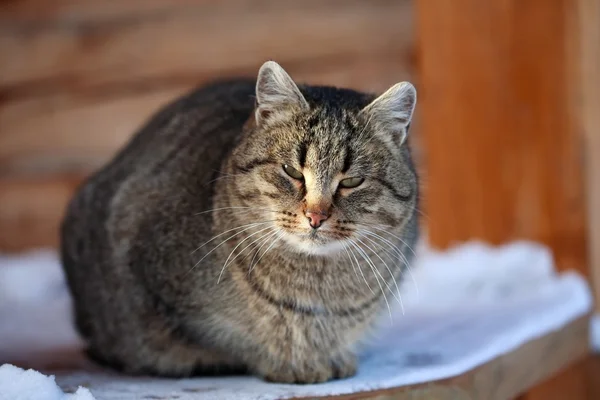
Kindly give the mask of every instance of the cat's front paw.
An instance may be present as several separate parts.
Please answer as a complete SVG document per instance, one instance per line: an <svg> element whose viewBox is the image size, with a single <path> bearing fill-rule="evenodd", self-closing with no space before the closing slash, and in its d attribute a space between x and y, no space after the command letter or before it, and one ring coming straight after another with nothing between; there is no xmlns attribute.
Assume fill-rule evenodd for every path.
<svg viewBox="0 0 600 400"><path fill-rule="evenodd" d="M352 353L344 354L338 355L329 360L314 360L311 362L307 361L293 365L271 368L261 371L261 374L266 381L280 383L292 383L303 384L322 383L334 379L340 379L352 376L357 372L357 363L356 358Z"/></svg>
<svg viewBox="0 0 600 400"><path fill-rule="evenodd" d="M304 384L321 383L331 380L333 377L332 369L321 366L314 365L306 368L285 367L263 374L263 377L266 381L276 383Z"/></svg>

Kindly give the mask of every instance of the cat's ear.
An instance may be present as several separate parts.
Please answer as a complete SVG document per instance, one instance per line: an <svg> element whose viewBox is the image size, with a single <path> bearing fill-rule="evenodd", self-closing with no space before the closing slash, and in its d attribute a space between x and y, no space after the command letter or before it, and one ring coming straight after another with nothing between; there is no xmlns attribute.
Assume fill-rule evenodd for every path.
<svg viewBox="0 0 600 400"><path fill-rule="evenodd" d="M402 82L394 85L364 108L361 112L368 124L375 127L375 129L394 135L395 141L401 144L405 141L412 118L416 103L417 95L415 87L410 82Z"/></svg>
<svg viewBox="0 0 600 400"><path fill-rule="evenodd" d="M285 115L290 112L306 110L310 107L297 86L292 79L280 65L272 61L267 61L261 67L259 71L256 86L256 111L255 116L258 124L270 119Z"/></svg>

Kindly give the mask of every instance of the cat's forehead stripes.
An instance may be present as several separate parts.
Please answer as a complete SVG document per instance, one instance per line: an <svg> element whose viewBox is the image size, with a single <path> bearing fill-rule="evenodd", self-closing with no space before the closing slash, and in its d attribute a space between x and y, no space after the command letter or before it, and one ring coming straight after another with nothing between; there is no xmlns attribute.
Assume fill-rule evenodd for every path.
<svg viewBox="0 0 600 400"><path fill-rule="evenodd" d="M298 161L301 168L304 168L306 162L306 158L308 149L308 145L307 141L302 141L299 146L298 149Z"/></svg>
<svg viewBox="0 0 600 400"><path fill-rule="evenodd" d="M344 161L341 172L344 173L348 172L352 163L353 159L353 155L352 148L348 146L347 146L345 150Z"/></svg>
<svg viewBox="0 0 600 400"><path fill-rule="evenodd" d="M352 140L356 130L355 121L347 116L345 111L334 107L324 107L308 117L303 127L303 135L297 146L298 161L303 168L307 166L311 167L314 173L318 175L321 180L330 179L341 172L345 173L350 169L355 153L352 148L355 144Z"/></svg>
<svg viewBox="0 0 600 400"><path fill-rule="evenodd" d="M308 148L306 162L304 168L309 171L319 185L324 185L331 181L332 178L339 173L339 169L341 168L339 156L336 152L326 148L317 144L314 144Z"/></svg>

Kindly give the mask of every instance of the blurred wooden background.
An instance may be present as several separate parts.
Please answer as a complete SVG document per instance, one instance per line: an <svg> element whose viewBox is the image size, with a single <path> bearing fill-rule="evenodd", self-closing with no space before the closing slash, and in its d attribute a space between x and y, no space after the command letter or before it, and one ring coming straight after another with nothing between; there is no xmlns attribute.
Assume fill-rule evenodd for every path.
<svg viewBox="0 0 600 400"><path fill-rule="evenodd" d="M239 75L254 76L265 59L275 59L297 80L375 91L382 91L395 82L412 78L414 66L414 22L412 1L369 0L368 4L359 0L290 0L268 1L232 0L217 1L201 0L14 0L0 2L0 250L14 251L36 246L56 246L56 229L66 201L81 178L106 161L157 108L193 87L216 77Z"/></svg>

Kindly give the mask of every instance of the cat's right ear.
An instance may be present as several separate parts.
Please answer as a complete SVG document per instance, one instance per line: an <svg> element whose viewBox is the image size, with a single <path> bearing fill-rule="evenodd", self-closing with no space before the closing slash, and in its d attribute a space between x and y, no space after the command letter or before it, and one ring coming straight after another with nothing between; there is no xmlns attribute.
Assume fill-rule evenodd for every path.
<svg viewBox="0 0 600 400"><path fill-rule="evenodd" d="M292 79L280 65L273 61L267 61L261 67L259 71L256 86L256 108L255 117L258 124L281 117L287 116L290 112L308 110L309 106L307 102L297 86Z"/></svg>
<svg viewBox="0 0 600 400"><path fill-rule="evenodd" d="M402 82L394 85L364 108L361 112L364 116L367 123L374 125L376 130L383 132L390 133L397 143L401 144L405 141L415 108L417 95L415 87L410 82Z"/></svg>

